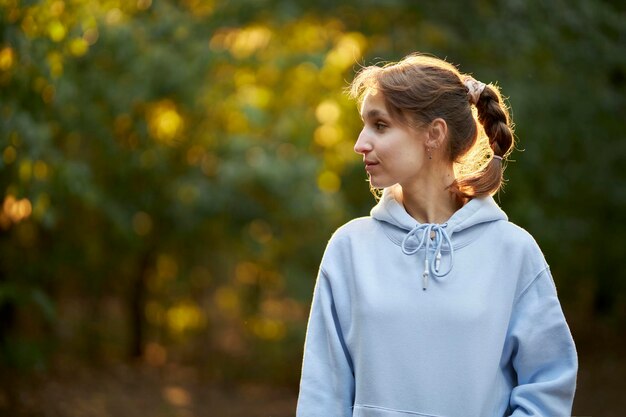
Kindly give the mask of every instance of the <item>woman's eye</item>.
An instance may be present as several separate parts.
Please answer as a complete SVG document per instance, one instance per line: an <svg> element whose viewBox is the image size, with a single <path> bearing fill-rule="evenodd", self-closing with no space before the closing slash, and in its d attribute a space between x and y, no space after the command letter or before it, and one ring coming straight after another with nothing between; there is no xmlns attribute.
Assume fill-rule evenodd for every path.
<svg viewBox="0 0 626 417"><path fill-rule="evenodd" d="M387 127L387 125L381 122L377 122L375 125L376 129L380 131L381 130L382 130Z"/></svg>

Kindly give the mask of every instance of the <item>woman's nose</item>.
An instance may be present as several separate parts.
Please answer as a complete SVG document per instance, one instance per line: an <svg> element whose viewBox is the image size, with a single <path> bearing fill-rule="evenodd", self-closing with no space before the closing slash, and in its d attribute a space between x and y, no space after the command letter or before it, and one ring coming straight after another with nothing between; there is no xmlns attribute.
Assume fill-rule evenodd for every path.
<svg viewBox="0 0 626 417"><path fill-rule="evenodd" d="M361 154L365 154L371 151L372 149L371 143L370 143L364 130L363 129L360 133L354 146L354 151L357 153Z"/></svg>

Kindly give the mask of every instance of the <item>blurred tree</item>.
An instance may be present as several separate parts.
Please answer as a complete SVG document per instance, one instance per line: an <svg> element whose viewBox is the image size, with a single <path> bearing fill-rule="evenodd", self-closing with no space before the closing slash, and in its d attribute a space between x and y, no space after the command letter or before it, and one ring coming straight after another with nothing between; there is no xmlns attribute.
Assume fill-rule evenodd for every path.
<svg viewBox="0 0 626 417"><path fill-rule="evenodd" d="M192 332L212 335L207 349L255 358L255 341L275 351L271 344L289 337L299 342L314 269L321 252L311 241L323 242L347 211L337 193L349 145L325 164L324 154L347 142L339 125L342 106L351 106L341 95L342 73L352 65L352 56L360 54L364 37L344 33L339 22L304 19L280 27L261 21L244 26L223 26L241 10L204 10L199 3L109 4L92 14L81 3L69 4L57 1L22 7L14 3L3 6L4 48L11 51L2 78L4 155L2 184L5 190L3 283L5 318L12 319L18 307L25 318L33 315L10 295L13 287L35 292L49 312L57 304L60 315L50 314L60 335L70 335L69 351L79 348L94 361L103 356L111 338L125 340L131 356L141 356L148 341L165 346ZM320 122L333 137L310 142L312 132ZM3 331L13 342L32 339L7 325ZM15 365L14 352L24 352L21 346L3 346L4 359ZM11 214L19 201L29 204L29 212L19 218ZM107 310L123 299L125 315L118 319ZM64 320L74 307L82 320ZM52 335L40 329L38 334L47 344ZM119 332L128 323L128 338ZM77 334L77 325L86 326Z"/></svg>

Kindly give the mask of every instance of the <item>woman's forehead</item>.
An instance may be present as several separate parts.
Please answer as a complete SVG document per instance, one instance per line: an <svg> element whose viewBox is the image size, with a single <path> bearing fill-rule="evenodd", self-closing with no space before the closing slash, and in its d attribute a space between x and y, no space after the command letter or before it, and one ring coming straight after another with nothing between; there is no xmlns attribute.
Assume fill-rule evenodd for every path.
<svg viewBox="0 0 626 417"><path fill-rule="evenodd" d="M387 111L386 104L384 97L378 90L372 89L366 93L362 102L360 111L362 119L366 119L369 117L374 117L378 116L387 115Z"/></svg>

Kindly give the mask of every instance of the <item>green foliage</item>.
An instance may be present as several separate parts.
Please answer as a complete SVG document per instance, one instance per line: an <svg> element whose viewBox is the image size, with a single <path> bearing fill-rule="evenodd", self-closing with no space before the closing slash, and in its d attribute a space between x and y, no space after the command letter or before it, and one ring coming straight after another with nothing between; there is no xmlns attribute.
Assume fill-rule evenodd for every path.
<svg viewBox="0 0 626 417"><path fill-rule="evenodd" d="M447 58L485 82L497 82L510 99L520 147L506 173L510 181L500 199L512 220L530 230L544 249L567 305L579 305L580 316L602 314L620 325L626 318L622 247L626 185L621 162L626 153L622 118L626 102L625 12L601 1L545 2L492 1L424 3L400 0L389 2L265 2L138 1L134 2L22 2L0 1L0 182L3 204L0 220L0 348L23 355L4 354L6 365L42 363L43 352L33 340L53 340L60 354L82 353L90 358L117 359L124 348L158 366L168 359L192 360L221 378L256 377L286 382L297 379L306 318L317 266L328 237L337 226L355 216L366 215L373 204L358 157L351 150L360 125L356 108L341 91L360 64L394 59L420 49ZM254 363L259 374L248 372Z"/></svg>

